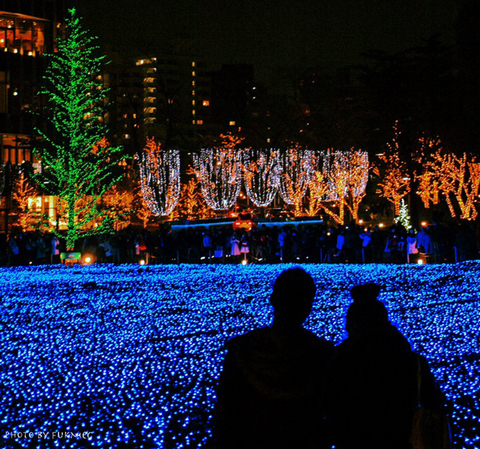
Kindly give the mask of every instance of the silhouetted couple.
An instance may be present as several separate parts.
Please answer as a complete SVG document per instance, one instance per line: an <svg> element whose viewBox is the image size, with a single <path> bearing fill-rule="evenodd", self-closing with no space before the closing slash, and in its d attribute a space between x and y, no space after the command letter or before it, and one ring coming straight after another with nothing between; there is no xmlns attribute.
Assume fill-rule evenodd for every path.
<svg viewBox="0 0 480 449"><path fill-rule="evenodd" d="M312 277L301 268L293 268L282 272L275 282L270 301L274 309L274 318L272 326L257 329L232 339L226 343L227 353L219 383L216 416L215 440L217 449L286 449L331 448L333 443L336 448L405 449L410 447L409 441L417 395L417 366L420 359L422 368L422 397L434 398L435 384L426 361L413 353L409 343L389 321L385 307L377 298L381 288L374 284L359 285L350 291L354 301L347 311L346 328L349 337L337 347L305 329L302 325L312 310L316 288Z"/></svg>

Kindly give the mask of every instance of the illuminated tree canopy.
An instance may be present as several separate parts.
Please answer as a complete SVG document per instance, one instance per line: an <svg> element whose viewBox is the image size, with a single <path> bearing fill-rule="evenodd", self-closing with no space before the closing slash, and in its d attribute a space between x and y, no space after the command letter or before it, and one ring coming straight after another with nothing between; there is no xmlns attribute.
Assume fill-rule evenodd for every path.
<svg viewBox="0 0 480 449"><path fill-rule="evenodd" d="M272 202L278 190L279 182L279 151L274 149L266 150L259 150L251 148L243 150L243 166L246 192L250 200L258 207L266 207Z"/></svg>
<svg viewBox="0 0 480 449"><path fill-rule="evenodd" d="M223 142L220 147L214 148L201 149L199 154L195 155L194 162L195 170L199 177L203 197L209 206L215 210L228 210L234 205L239 195L241 187L242 174L241 153L235 147L243 140L231 135L222 135Z"/></svg>
<svg viewBox="0 0 480 449"><path fill-rule="evenodd" d="M311 150L301 148L297 145L286 150L280 157L279 194L286 203L294 206L295 216L301 215L301 204L309 183L313 175L313 165L314 156Z"/></svg>
<svg viewBox="0 0 480 449"><path fill-rule="evenodd" d="M74 9L70 9L66 24L66 37L58 41L58 53L47 55L47 67L44 79L44 87L41 92L48 100L48 104L46 118L51 125L44 130L37 130L43 141L34 148L34 152L42 163L42 173L35 176L35 180L49 193L57 196L66 203L67 234L66 239L67 249L73 249L76 240L82 236L110 231L113 218L98 208L99 200L106 191L121 178L112 176L113 167L119 162L121 148L110 148L104 139L106 132L103 116L107 92L103 87L100 75L105 56L96 56L97 47L93 45L93 40L83 28ZM45 223L44 226L59 236L58 231Z"/></svg>
<svg viewBox="0 0 480 449"><path fill-rule="evenodd" d="M454 154L445 153L441 147L426 161L424 171L419 177L419 188L418 193L422 199L425 208L429 208L430 204L438 204L440 201L440 193L445 200L452 217L460 216L461 219L474 220L478 214L475 204L475 202L480 192L480 164L476 159L469 157L464 153L461 157ZM456 212L459 208L460 213Z"/></svg>
<svg viewBox="0 0 480 449"><path fill-rule="evenodd" d="M140 177L140 182L144 200L152 212L158 216L169 216L179 201L181 189L180 180L180 154L178 150L163 150L160 144L156 144L154 139L147 139L147 145L144 152L139 155Z"/></svg>

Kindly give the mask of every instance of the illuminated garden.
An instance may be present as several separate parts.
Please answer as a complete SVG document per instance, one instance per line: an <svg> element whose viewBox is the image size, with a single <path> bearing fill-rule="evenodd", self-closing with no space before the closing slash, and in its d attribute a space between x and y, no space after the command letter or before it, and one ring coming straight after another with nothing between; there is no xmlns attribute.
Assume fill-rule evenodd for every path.
<svg viewBox="0 0 480 449"><path fill-rule="evenodd" d="M63 447L208 448L211 443L215 389L224 354L222 348L226 339L269 323L272 315L268 300L273 281L286 265L163 265L151 266L127 265L115 266L107 264L83 267L45 266L0 269L0 311L2 366L0 371L2 448ZM380 298L386 305L391 319L411 342L414 349L427 357L433 372L448 400L456 448L479 447L480 401L479 391L480 351L479 329L480 311L478 300L480 264L473 261L459 264L439 265L304 265L317 283L317 296L313 311L306 324L316 334L338 343L343 338L344 316L350 303L349 290L355 284L374 281L384 286ZM41 432L51 436L53 432L72 432L54 440L38 437Z"/></svg>

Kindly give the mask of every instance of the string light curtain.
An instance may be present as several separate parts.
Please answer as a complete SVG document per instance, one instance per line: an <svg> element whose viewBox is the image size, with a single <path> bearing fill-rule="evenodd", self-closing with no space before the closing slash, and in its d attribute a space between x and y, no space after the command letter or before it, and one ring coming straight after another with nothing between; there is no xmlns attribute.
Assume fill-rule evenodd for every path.
<svg viewBox="0 0 480 449"><path fill-rule="evenodd" d="M147 139L147 145L144 152L138 156L138 160L140 169L140 181L143 197L148 207L156 216L167 216L172 213L179 200L181 191L180 176L180 151L173 149L163 150L160 144L156 144L154 139Z"/></svg>
<svg viewBox="0 0 480 449"><path fill-rule="evenodd" d="M265 207L271 204L278 190L279 184L280 169L279 158L279 150L273 149L256 149L250 148L244 150L242 158L243 162L244 178L245 187L248 198L258 207Z"/></svg>
<svg viewBox="0 0 480 449"><path fill-rule="evenodd" d="M235 203L239 195L241 187L242 173L241 152L230 145L220 147L204 149L201 149L199 154L194 155L194 166L200 181L202 194L208 206L215 210L221 211L230 209Z"/></svg>

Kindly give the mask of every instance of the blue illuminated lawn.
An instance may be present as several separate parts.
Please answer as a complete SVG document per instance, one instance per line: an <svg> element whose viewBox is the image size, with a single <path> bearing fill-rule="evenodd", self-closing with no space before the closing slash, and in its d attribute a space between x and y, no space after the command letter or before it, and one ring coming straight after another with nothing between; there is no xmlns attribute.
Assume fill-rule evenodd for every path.
<svg viewBox="0 0 480 449"><path fill-rule="evenodd" d="M215 395L214 391L223 357L222 346L227 338L270 323L271 315L268 298L273 280L286 266L189 265L188 266L100 266L80 268L42 267L0 269L0 343L1 347L0 386L1 447L44 447L165 448L208 447L211 436L211 418ZM471 262L457 265L399 266L375 265L305 265L314 277L318 288L317 301L307 326L319 335L336 342L342 339L345 313L350 303L349 290L355 284L374 281L385 286L380 298L385 302L391 317L417 350L427 357L438 380L452 404L456 448L480 447L480 369L480 311L478 295L480 290L480 263ZM92 432L89 440L79 439L79 435L66 435L56 440L37 438L40 431L52 437L52 432ZM18 438L22 432L32 432L33 437Z"/></svg>

